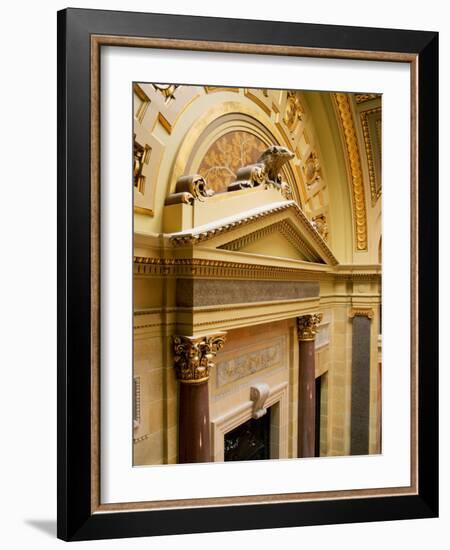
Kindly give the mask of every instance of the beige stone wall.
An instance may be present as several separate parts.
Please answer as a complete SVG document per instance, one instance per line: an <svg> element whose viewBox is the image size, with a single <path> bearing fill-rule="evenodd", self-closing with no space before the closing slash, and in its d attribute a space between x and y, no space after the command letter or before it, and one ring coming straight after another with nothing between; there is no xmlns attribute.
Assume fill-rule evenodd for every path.
<svg viewBox="0 0 450 550"><path fill-rule="evenodd" d="M152 332L143 330L134 337L134 376L139 378L140 396L140 421L138 426L134 428L134 465L149 464L160 464L164 462L164 443L165 435L164 410L165 406L164 377L163 342L159 331Z"/></svg>
<svg viewBox="0 0 450 550"><path fill-rule="evenodd" d="M282 404L278 401L273 406L271 417L272 451L279 458L293 457L292 441L297 425L291 410L294 401L292 393L297 385L293 378L298 379L297 359L294 342L293 320L271 323L229 331L225 346L217 355L215 368L210 379L210 415L212 424L225 416L231 423L233 415L240 418L242 409L251 404L250 395L250 388L256 384L267 384L271 391L284 383L290 388L289 395ZM215 450L214 460L223 460L221 453L223 449Z"/></svg>
<svg viewBox="0 0 450 550"><path fill-rule="evenodd" d="M381 438L379 421L380 420L382 396L381 387L381 371L382 367L381 358L381 342L379 342L379 332L380 312L379 307L374 307L374 318L371 324L371 360L370 383L370 414L369 437L369 453L377 453L381 452L380 443Z"/></svg>
<svg viewBox="0 0 450 550"><path fill-rule="evenodd" d="M171 347L171 337L175 330L173 302L174 290L174 281L169 278L150 277L150 278L134 277L134 299L135 307L133 344L134 342L134 376L139 377L141 422L134 429L133 437L134 441L133 454L135 465L173 463L177 462L177 383L173 366Z"/></svg>
<svg viewBox="0 0 450 550"><path fill-rule="evenodd" d="M328 382L327 393L327 417L329 445L326 453L333 456L350 455L351 416L352 352L352 322L350 316L353 307L358 307L373 311L374 317L371 322L370 356L369 453L380 453L379 442L379 415L381 390L379 386L379 366L380 360L378 347L379 307L380 298L379 289L379 283L365 283L348 281L335 283L333 294L321 296L321 302L329 307L331 323L330 337Z"/></svg>
<svg viewBox="0 0 450 550"><path fill-rule="evenodd" d="M327 456L330 444L329 421L328 423L329 405L328 400L329 396L328 387L329 371L331 367L330 358L331 328L331 315L330 311L325 311L321 327L319 327L319 333L316 339L316 355L315 359L316 363L316 378L321 376L321 386L320 430L320 443L319 447L321 456ZM321 337L323 331L325 338Z"/></svg>
<svg viewBox="0 0 450 550"><path fill-rule="evenodd" d="M329 373L329 386L328 399L330 430L330 446L327 453L333 456L346 455L350 453L351 394L351 356L352 352L351 327L348 316L348 305L344 298L344 303L334 303L332 310L332 329L331 360L332 367Z"/></svg>

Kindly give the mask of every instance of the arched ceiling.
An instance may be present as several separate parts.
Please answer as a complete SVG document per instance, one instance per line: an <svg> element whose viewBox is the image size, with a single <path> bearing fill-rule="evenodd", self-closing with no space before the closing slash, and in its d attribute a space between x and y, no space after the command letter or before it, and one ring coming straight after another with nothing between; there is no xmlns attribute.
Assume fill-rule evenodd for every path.
<svg viewBox="0 0 450 550"><path fill-rule="evenodd" d="M381 97L374 94L355 94L306 92L258 89L139 84L135 88L135 208L136 214L135 226L139 231L156 233L161 231L164 199L174 188L178 177L193 173L200 173L217 192L223 192L241 166L255 162L262 151L271 144L284 145L294 152L295 158L284 167L283 177L294 189L294 197L308 218L333 250L341 263L374 263L378 257L378 244L381 233L380 222L381 166Z"/></svg>

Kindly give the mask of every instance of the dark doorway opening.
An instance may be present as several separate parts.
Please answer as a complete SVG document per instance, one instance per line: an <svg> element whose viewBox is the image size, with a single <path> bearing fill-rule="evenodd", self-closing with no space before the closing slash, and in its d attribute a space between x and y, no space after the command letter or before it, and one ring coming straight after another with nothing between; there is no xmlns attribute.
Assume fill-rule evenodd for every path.
<svg viewBox="0 0 450 550"><path fill-rule="evenodd" d="M224 461L241 461L270 459L270 408L267 413L259 419L251 419L225 434L224 449Z"/></svg>
<svg viewBox="0 0 450 550"><path fill-rule="evenodd" d="M321 375L315 379L315 452L314 456L319 458L320 454L320 440L321 432L320 434L321 416Z"/></svg>

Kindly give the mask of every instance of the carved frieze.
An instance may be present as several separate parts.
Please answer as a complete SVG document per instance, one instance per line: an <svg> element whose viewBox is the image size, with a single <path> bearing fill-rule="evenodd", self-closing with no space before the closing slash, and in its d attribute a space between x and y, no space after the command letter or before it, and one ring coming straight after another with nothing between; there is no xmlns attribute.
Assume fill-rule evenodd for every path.
<svg viewBox="0 0 450 550"><path fill-rule="evenodd" d="M173 337L174 363L179 381L183 383L199 383L207 381L209 378L210 369L214 366L213 360L218 351L224 346L226 332L200 337L181 336L177 335Z"/></svg>
<svg viewBox="0 0 450 550"><path fill-rule="evenodd" d="M216 376L216 386L220 387L245 377L267 369L286 364L286 354L287 340L285 336L282 336L272 339L263 346L249 346L233 357L231 357L217 363Z"/></svg>
<svg viewBox="0 0 450 550"><path fill-rule="evenodd" d="M311 281L280 281L274 285L272 281L258 280L216 279L202 279L190 278L178 278L176 282L176 303L178 307L195 307L216 306L228 304L238 304L262 302L277 302L281 300L301 300L307 298L317 298L319 294L319 283Z"/></svg>

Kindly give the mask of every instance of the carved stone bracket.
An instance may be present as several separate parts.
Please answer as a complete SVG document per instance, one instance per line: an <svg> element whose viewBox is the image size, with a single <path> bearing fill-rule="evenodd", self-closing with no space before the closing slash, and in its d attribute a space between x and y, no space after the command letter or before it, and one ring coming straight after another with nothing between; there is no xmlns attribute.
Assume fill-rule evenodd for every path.
<svg viewBox="0 0 450 550"><path fill-rule="evenodd" d="M259 419L267 413L267 408L263 407L266 401L269 394L269 388L268 384L264 383L257 383L250 388L250 400L254 402L252 416L255 419Z"/></svg>
<svg viewBox="0 0 450 550"><path fill-rule="evenodd" d="M181 176L176 183L175 192L168 196L165 201L165 205L168 205L181 203L192 204L195 200L202 201L215 194L214 190L208 188L206 180L202 176L195 174L196 175Z"/></svg>
<svg viewBox="0 0 450 550"><path fill-rule="evenodd" d="M352 308L349 313L349 318L353 319L356 316L361 316L366 317L371 320L374 318L374 310L371 308Z"/></svg>
<svg viewBox="0 0 450 550"><path fill-rule="evenodd" d="M305 315L297 318L297 322L298 336L299 341L306 341L315 340L316 335L318 331L318 326L322 320L323 316L321 313L317 314Z"/></svg>
<svg viewBox="0 0 450 550"><path fill-rule="evenodd" d="M209 377L210 368L214 366L213 360L218 351L223 347L226 333L217 333L217 334L199 337L181 336L173 336L174 363L179 381L183 383L199 383L207 381Z"/></svg>

